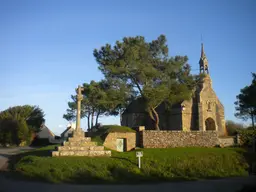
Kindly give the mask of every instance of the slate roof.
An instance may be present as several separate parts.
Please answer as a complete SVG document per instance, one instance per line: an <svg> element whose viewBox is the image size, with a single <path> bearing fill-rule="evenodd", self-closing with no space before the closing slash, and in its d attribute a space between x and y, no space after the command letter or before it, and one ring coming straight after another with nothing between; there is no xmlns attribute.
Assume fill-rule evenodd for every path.
<svg viewBox="0 0 256 192"><path fill-rule="evenodd" d="M146 106L145 102L143 98L139 98L131 102L123 113L123 114L138 113L148 113L145 110ZM181 107L181 105L183 101L179 102L178 102L172 105L172 108L177 108ZM156 109L159 110L164 110L162 109L166 108L164 104L162 104Z"/></svg>
<svg viewBox="0 0 256 192"><path fill-rule="evenodd" d="M74 130L74 128L73 128L70 126L71 127L67 127L65 131L61 133L61 137L62 137L71 129L73 129L73 132Z"/></svg>
<svg viewBox="0 0 256 192"><path fill-rule="evenodd" d="M40 127L40 131L36 134L39 135L40 135L40 132L44 129L46 129L49 134L50 135L54 137L56 135L44 124Z"/></svg>

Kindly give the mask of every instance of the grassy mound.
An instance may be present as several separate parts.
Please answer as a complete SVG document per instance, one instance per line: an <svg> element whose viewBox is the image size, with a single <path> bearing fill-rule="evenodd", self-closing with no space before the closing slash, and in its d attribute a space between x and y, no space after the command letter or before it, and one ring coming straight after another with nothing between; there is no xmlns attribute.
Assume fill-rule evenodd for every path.
<svg viewBox="0 0 256 192"><path fill-rule="evenodd" d="M100 134L114 132L134 132L136 131L130 128L125 126L113 125L105 125L103 126L96 132Z"/></svg>
<svg viewBox="0 0 256 192"><path fill-rule="evenodd" d="M113 125L107 125L103 126L94 133L94 136L92 136L92 141L94 141L98 143L98 145L103 145L105 139L108 133L115 132L136 132L136 131L130 128L125 126Z"/></svg>
<svg viewBox="0 0 256 192"><path fill-rule="evenodd" d="M112 158L102 157L98 158L82 157L46 157L47 152L50 148L49 147L34 151L35 155L30 152L27 157L24 153L22 158L13 167L16 172L31 179L56 183L77 183L81 184L94 183L126 183L157 182L181 180L191 180L209 178L216 178L238 176L244 176L248 175L248 165L242 154L244 152L240 149L228 148L223 149L219 148L183 148L161 149L143 149L144 155L142 159L142 168L138 169L137 164L137 160L135 156L135 151L120 153L112 151ZM41 152L42 156L39 155Z"/></svg>

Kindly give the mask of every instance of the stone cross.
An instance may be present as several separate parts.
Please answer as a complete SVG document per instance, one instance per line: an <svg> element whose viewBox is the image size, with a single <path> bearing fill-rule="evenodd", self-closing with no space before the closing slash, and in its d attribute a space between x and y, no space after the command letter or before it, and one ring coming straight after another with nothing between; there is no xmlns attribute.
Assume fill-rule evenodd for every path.
<svg viewBox="0 0 256 192"><path fill-rule="evenodd" d="M77 89L76 88L77 98L77 110L76 125L76 129L77 131L81 129L80 125L81 115L81 102L83 98L82 91L85 89L83 88L79 85Z"/></svg>

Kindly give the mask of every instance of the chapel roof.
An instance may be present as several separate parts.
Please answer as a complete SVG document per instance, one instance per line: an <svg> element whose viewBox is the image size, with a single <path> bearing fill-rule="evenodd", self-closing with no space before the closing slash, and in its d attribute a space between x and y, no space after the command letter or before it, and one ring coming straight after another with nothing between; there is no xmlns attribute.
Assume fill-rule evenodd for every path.
<svg viewBox="0 0 256 192"><path fill-rule="evenodd" d="M147 113L146 108L145 100L144 99L140 97L133 101L128 105L126 109L123 113L123 114L138 113ZM181 107L181 105L183 101L179 101L181 102L177 102L172 105L172 108L177 108ZM157 107L157 108L161 110L166 108L166 107L164 103L163 103Z"/></svg>

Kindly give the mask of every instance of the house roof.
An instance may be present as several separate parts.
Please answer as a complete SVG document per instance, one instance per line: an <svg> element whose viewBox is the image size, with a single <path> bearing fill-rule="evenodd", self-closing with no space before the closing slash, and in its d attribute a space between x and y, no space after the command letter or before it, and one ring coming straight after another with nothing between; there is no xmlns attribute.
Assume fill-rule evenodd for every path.
<svg viewBox="0 0 256 192"><path fill-rule="evenodd" d="M67 127L61 134L61 136L65 135L69 130L73 129L74 132L74 128L71 126Z"/></svg>
<svg viewBox="0 0 256 192"><path fill-rule="evenodd" d="M46 132L50 133L48 134L54 137L55 135L47 126L43 124L40 128L40 132L36 133L39 134L40 134L41 131L46 130L48 131Z"/></svg>

